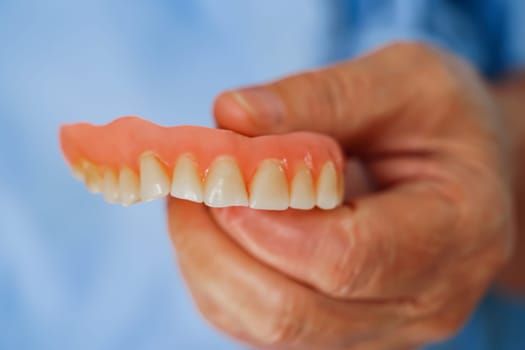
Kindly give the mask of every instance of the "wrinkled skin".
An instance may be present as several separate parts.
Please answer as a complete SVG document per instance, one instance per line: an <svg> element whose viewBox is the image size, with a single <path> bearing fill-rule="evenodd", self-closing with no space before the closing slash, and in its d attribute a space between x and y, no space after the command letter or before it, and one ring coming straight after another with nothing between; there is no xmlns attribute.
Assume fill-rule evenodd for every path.
<svg viewBox="0 0 525 350"><path fill-rule="evenodd" d="M332 211L257 211L242 207L213 209L189 202L171 199L168 206L169 228L180 267L198 308L211 323L227 334L255 348L268 349L406 349L441 340L454 334L462 325L511 253L514 229L511 153L512 138L504 126L493 98L479 76L461 60L420 44L403 43L391 46L361 58L319 70L300 74L269 84L222 94L215 103L215 116L219 126L249 135L305 130L317 131L333 136L360 165L351 167L347 179L351 195L344 206Z"/></svg>

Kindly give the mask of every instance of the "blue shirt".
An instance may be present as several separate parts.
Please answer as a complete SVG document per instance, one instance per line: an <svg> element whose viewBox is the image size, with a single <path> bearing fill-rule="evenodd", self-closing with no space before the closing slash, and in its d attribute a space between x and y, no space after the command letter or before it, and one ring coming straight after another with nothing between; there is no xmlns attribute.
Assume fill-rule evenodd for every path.
<svg viewBox="0 0 525 350"><path fill-rule="evenodd" d="M109 0L1 0L0 9L0 349L242 349L208 326L196 311L177 270L166 231L162 200L127 208L107 204L99 197L92 196L72 178L58 148L57 131L59 124L81 120L103 123L121 115L137 114L162 124L211 124L210 107L215 95L223 89L259 82L357 55L398 38L417 38L442 46L468 58L488 75L495 75L525 63L525 3L519 0L453 1L409 1L278 0L256 1L232 0L175 0L169 1ZM525 305L492 294L483 302L461 333L439 349L525 349Z"/></svg>

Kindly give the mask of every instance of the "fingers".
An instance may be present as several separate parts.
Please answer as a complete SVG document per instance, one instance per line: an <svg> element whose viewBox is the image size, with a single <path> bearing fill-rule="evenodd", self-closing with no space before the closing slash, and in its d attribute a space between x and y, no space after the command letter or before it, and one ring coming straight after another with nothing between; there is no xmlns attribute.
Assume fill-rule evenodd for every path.
<svg viewBox="0 0 525 350"><path fill-rule="evenodd" d="M344 349L355 343L373 338L398 326L402 321L401 315L406 313L406 306L398 303L384 303L376 304L344 302L330 299L288 278L266 265L260 263L245 252L229 238L221 232L209 215L207 209L201 205L179 200L170 199L168 209L169 227L179 264L193 296L199 308L206 318L223 331L240 340L255 346L285 349Z"/></svg>
<svg viewBox="0 0 525 350"><path fill-rule="evenodd" d="M441 263L448 261L445 255L458 237L450 237L449 232L456 224L457 212L449 200L430 184L415 184L398 187L391 191L356 199L350 206L328 211L287 211L283 212L257 211L246 208L233 208L215 209L211 211L218 224L238 243L251 254L273 268L330 296L346 300L367 300L382 301L395 299L410 302L413 296L433 280L426 277L431 273L438 276Z"/></svg>
<svg viewBox="0 0 525 350"><path fill-rule="evenodd" d="M367 56L323 69L296 75L268 84L224 93L217 98L214 108L214 114L219 126L245 134L254 135L304 130L316 131L334 136L348 146L354 147L365 146L370 147L370 138L382 136L395 128L397 136L402 128L409 127L413 135L418 127L416 122L423 120L419 114L417 120L406 115L412 113L408 108L413 108L411 102L417 99L419 103L433 103L432 98L440 84L445 69L433 50L418 44L409 44L405 43L391 46ZM429 86L428 79L434 83ZM413 113L422 112L414 109Z"/></svg>

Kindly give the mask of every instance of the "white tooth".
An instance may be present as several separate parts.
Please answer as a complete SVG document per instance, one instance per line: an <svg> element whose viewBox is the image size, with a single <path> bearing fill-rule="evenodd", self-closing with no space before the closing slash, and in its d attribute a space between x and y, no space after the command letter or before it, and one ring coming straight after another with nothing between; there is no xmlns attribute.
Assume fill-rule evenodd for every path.
<svg viewBox="0 0 525 350"><path fill-rule="evenodd" d="M303 164L302 164L296 168L296 172L293 179L291 184L290 205L292 208L301 209L311 209L315 206L316 202L316 197L314 184L313 179L311 173L307 167Z"/></svg>
<svg viewBox="0 0 525 350"><path fill-rule="evenodd" d="M99 169L94 165L88 162L83 163L84 180L85 184L88 190L92 193L100 193L102 190L103 178L100 174Z"/></svg>
<svg viewBox="0 0 525 350"><path fill-rule="evenodd" d="M289 204L288 181L285 173L279 161L275 159L268 159L261 162L254 176L251 181L250 190L250 207L257 209L276 210L283 210L288 208Z"/></svg>
<svg viewBox="0 0 525 350"><path fill-rule="evenodd" d="M119 198L121 205L128 206L140 200L140 181L138 176L134 171L127 167L124 167L119 174Z"/></svg>
<svg viewBox="0 0 525 350"><path fill-rule="evenodd" d="M118 186L119 188L117 176L114 171L108 168L105 168L104 171L102 186L102 192L106 201L112 203L116 202L118 199Z"/></svg>
<svg viewBox="0 0 525 350"><path fill-rule="evenodd" d="M332 209L336 207L339 203L340 199L340 187L338 183L336 170L334 164L331 162L327 162L323 167L319 176L317 184L317 206L322 209Z"/></svg>
<svg viewBox="0 0 525 350"><path fill-rule="evenodd" d="M145 153L140 160L140 196L143 201L150 201L165 196L169 193L170 183L169 178L159 160L151 153Z"/></svg>
<svg viewBox="0 0 525 350"><path fill-rule="evenodd" d="M185 154L179 157L174 167L171 186L171 195L175 197L201 203L203 200L203 191L201 178L196 164L190 155Z"/></svg>
<svg viewBox="0 0 525 350"><path fill-rule="evenodd" d="M204 201L208 206L213 207L244 206L248 206L248 198L243 178L239 168L235 160L230 157L224 156L216 159L211 166L207 175L204 187Z"/></svg>
<svg viewBox="0 0 525 350"><path fill-rule="evenodd" d="M73 177L81 181L85 181L84 164L84 162L81 163L73 166L72 167L72 173Z"/></svg>

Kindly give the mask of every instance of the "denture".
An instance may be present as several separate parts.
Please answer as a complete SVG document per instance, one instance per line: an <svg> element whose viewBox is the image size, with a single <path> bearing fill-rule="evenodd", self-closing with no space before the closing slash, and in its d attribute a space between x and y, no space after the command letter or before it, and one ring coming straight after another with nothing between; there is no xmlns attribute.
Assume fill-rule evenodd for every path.
<svg viewBox="0 0 525 350"><path fill-rule="evenodd" d="M169 195L213 207L248 206L255 209L284 210L288 208L311 209L316 206L322 209L332 209L341 204L343 197L343 154L338 144L332 139L324 135L308 132L297 132L279 135L248 137L226 130L193 126L163 127L137 117L123 117L103 126L80 123L62 126L60 132L61 148L75 176L84 182L88 190L94 193L102 193L106 201L126 205L162 198Z"/></svg>

